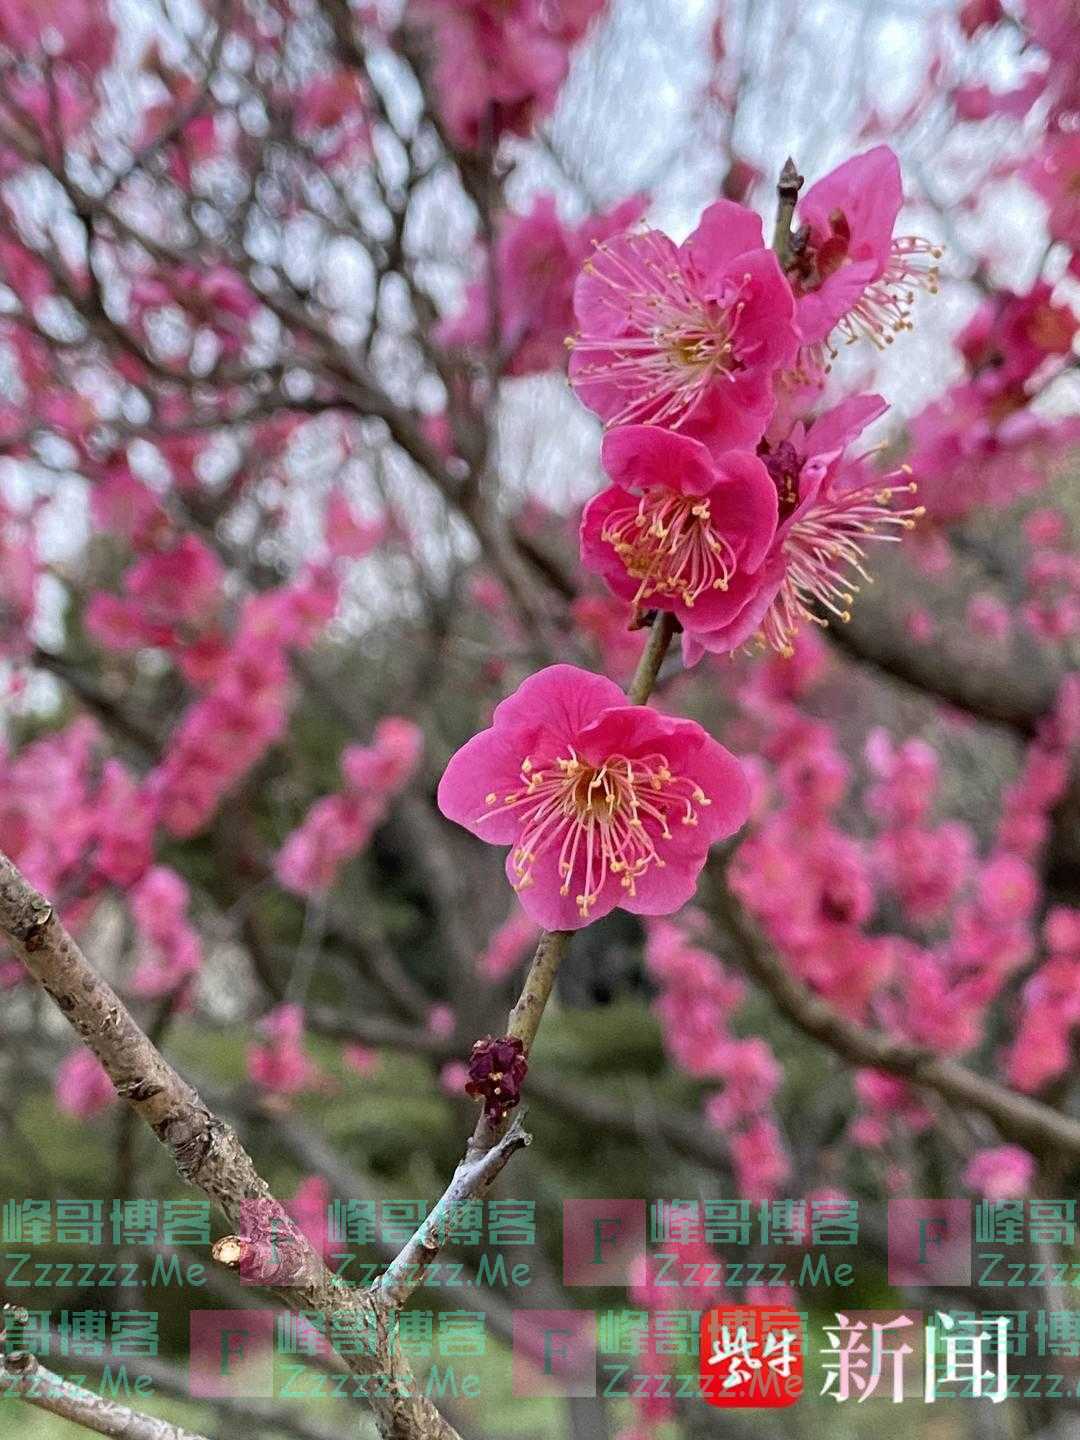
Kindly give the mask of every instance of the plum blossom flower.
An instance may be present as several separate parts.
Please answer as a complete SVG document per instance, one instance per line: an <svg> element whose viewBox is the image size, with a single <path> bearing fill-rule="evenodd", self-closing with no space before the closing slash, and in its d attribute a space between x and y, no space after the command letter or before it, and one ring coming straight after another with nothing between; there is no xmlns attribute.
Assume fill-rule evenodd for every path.
<svg viewBox="0 0 1080 1440"><path fill-rule="evenodd" d="M311 897L325 894L333 885L343 865L363 849L386 814L391 800L405 786L419 760L422 739L419 727L402 716L384 718L376 728L372 746L350 745L342 752L341 769L346 784L342 791L319 798L284 842L274 864L280 884L297 895Z"/></svg>
<svg viewBox="0 0 1080 1440"><path fill-rule="evenodd" d="M93 596L87 609L86 624L91 634L108 648L123 650L147 645L174 648L182 645L185 634L201 629L212 616L219 602L223 576L221 561L195 536L185 535L169 550L155 552L142 556L124 577L124 597L118 597L102 592Z"/></svg>
<svg viewBox="0 0 1080 1440"><path fill-rule="evenodd" d="M495 709L492 726L471 739L450 760L439 787L438 802L443 814L490 843L511 846L506 873L529 915L548 929L578 929L619 906L638 914L669 914L690 899L711 844L740 828L749 810L749 787L739 762L693 721L664 716L649 707L629 705L615 683L572 666L558 664L533 675Z"/></svg>
<svg viewBox="0 0 1080 1440"><path fill-rule="evenodd" d="M356 1074L363 1077L367 1077L378 1069L380 1062L379 1051L359 1043L351 1043L343 1046L342 1057L343 1063Z"/></svg>
<svg viewBox="0 0 1080 1440"><path fill-rule="evenodd" d="M891 343L895 334L911 328L910 313L916 289L937 293L938 267L928 262L940 258L940 249L917 237L892 235L903 200L899 163L892 149L881 145L845 162L811 186L799 203L785 269L797 299L797 325L818 369L825 352L836 356L830 337L837 330L848 343L867 337L879 348Z"/></svg>
<svg viewBox="0 0 1080 1440"><path fill-rule="evenodd" d="M975 634L996 641L1002 641L1008 637L1012 623L1012 617L1010 609L1006 603L998 597L988 592L979 592L971 597L966 610L966 622L970 630Z"/></svg>
<svg viewBox="0 0 1080 1440"><path fill-rule="evenodd" d="M429 1008L426 1018L426 1029L431 1035L444 1039L448 1038L454 1034L457 1027L457 1020L456 1013L453 1007L444 1003L437 1003Z"/></svg>
<svg viewBox="0 0 1080 1440"><path fill-rule="evenodd" d="M763 1114L752 1118L746 1127L731 1137L731 1152L738 1191L753 1200L773 1199L791 1173L791 1162L777 1125L771 1117Z"/></svg>
<svg viewBox="0 0 1080 1440"><path fill-rule="evenodd" d="M157 819L155 807L121 761L111 757L102 766L101 781L94 802L98 833L98 846L95 857L95 870L106 880L125 889L136 883L152 864L154 835Z"/></svg>
<svg viewBox="0 0 1080 1440"><path fill-rule="evenodd" d="M278 1006L263 1018L258 1027L267 1043L248 1046L247 1067L249 1078L262 1089L276 1096L290 1096L313 1087L319 1078L319 1069L307 1054L303 1046L305 1020L303 1008L298 1004L286 1003Z"/></svg>
<svg viewBox="0 0 1080 1440"><path fill-rule="evenodd" d="M955 342L972 374L984 376L994 391L1022 385L1038 372L1051 357L1063 358L1070 354L1078 326L1077 318L1069 305L1054 299L1054 287L1040 279L1027 293L1019 294L1006 290L998 291L981 305Z"/></svg>
<svg viewBox="0 0 1080 1440"><path fill-rule="evenodd" d="M115 43L116 31L106 6L100 6L92 0L37 0L32 4L25 4L18 0L0 0L0 43L25 60L47 49L53 58L95 74L108 65Z"/></svg>
<svg viewBox="0 0 1080 1440"><path fill-rule="evenodd" d="M920 508L893 508L893 498L914 490L903 471L883 476L869 467L866 456L854 462L843 458L847 446L888 407L878 395L849 397L808 425L798 421L782 439L767 436L758 446L758 454L777 492L779 521L771 546L756 571L739 566L724 596L729 614L715 623L694 622L684 637L684 658L693 665L704 652L729 653L757 635L761 643L784 655L791 655L795 638L804 622L825 623L819 611L845 622L861 581L866 580L865 547L871 541L898 540L922 512Z"/></svg>
<svg viewBox="0 0 1080 1440"><path fill-rule="evenodd" d="M499 982L512 972L524 958L527 947L534 947L538 937L537 925L520 908L516 908L506 921L493 933L483 954L479 958L476 966L477 974L488 981Z"/></svg>
<svg viewBox="0 0 1080 1440"><path fill-rule="evenodd" d="M575 282L594 245L624 230L639 218L645 205L644 196L633 196L605 212L594 214L575 227L560 220L554 195L540 194L526 214L507 213L500 222L492 256L498 305L499 344L508 374L523 375L563 368L566 355L566 337L574 324L573 294ZM487 276L467 287L464 309L438 326L437 339L447 347L476 348L487 346L491 338L491 285Z"/></svg>
<svg viewBox="0 0 1080 1440"><path fill-rule="evenodd" d="M175 993L201 969L203 956L201 942L187 920L189 887L175 871L165 866L156 866L147 871L132 891L130 896L132 916L141 941L139 962L132 978L132 989L137 995L156 998Z"/></svg>
<svg viewBox="0 0 1080 1440"><path fill-rule="evenodd" d="M1026 406L1026 397L1013 386L999 390L977 380L954 385L912 419L910 426L911 446L907 460L927 511L936 521L958 520L980 506L1006 506L1043 485L1052 466L1077 438L1076 419L1053 420L1032 413Z"/></svg>
<svg viewBox="0 0 1080 1440"><path fill-rule="evenodd" d="M469 1082L469 1068L463 1061L450 1061L441 1067L439 1074L439 1083L442 1093L451 1098L460 1098Z"/></svg>
<svg viewBox="0 0 1080 1440"><path fill-rule="evenodd" d="M364 557L380 545L386 537L389 528L384 516L374 520L364 519L356 513L342 489L336 486L327 499L324 521L325 540L330 554L336 559L356 559Z"/></svg>
<svg viewBox="0 0 1080 1440"><path fill-rule="evenodd" d="M571 604L571 614L576 632L590 641L598 653L601 669L606 673L615 675L631 673L645 645L646 633L643 629L629 629L634 616L634 608L609 593L595 594L589 593L577 597Z"/></svg>
<svg viewBox="0 0 1080 1440"><path fill-rule="evenodd" d="M1080 134L1052 134L1047 136L1041 147L1031 158L1021 172L1028 184L1049 206L1048 225L1050 236L1074 250L1080 247Z"/></svg>
<svg viewBox="0 0 1080 1440"><path fill-rule="evenodd" d="M966 38L971 39L980 29L995 25L1006 16L1000 0L966 0L957 17Z"/></svg>
<svg viewBox="0 0 1080 1440"><path fill-rule="evenodd" d="M603 443L602 463L614 483L586 505L581 524L582 563L603 576L615 594L636 605L673 611L687 633L733 627L753 596L755 579L775 536L778 509L776 489L763 462L748 452L731 451L714 459L702 443L673 432L646 425L627 425L609 432Z"/></svg>
<svg viewBox="0 0 1080 1440"><path fill-rule="evenodd" d="M629 232L599 244L576 284L574 300L578 332L571 340L570 379L581 400L611 427L638 422L673 428L702 441L715 453L755 444L774 409L774 379L793 364L798 347L792 295L774 254L764 248L760 217L732 201L720 200L706 210L696 231L679 247L658 229Z"/></svg>
<svg viewBox="0 0 1080 1440"><path fill-rule="evenodd" d="M875 1147L883 1143L887 1137L890 1121L895 1121L913 1133L925 1131L932 1121L932 1116L922 1103L916 1091L906 1081L881 1071L862 1069L855 1073L855 1091L865 1113L857 1118L852 1128L852 1137L855 1143Z"/></svg>
<svg viewBox="0 0 1080 1440"><path fill-rule="evenodd" d="M107 1108L116 1098L114 1087L101 1063L92 1052L81 1046L69 1054L58 1067L55 1083L55 1097L58 1107L67 1114L79 1119L90 1118Z"/></svg>
<svg viewBox="0 0 1080 1440"><path fill-rule="evenodd" d="M1037 970L1025 984L1022 991L1020 1020L1007 1057L1006 1072L1010 1083L1025 1092L1035 1092L1068 1070L1072 1060L1072 1038L1080 1018L1080 960L1074 954L1055 954Z"/></svg>
<svg viewBox="0 0 1080 1440"><path fill-rule="evenodd" d="M210 688L189 707L174 731L170 748L148 780L146 788L158 806L162 825L175 836L193 836L210 818L223 796L283 733L287 720L288 650L308 647L336 609L339 587L331 565L311 563L286 585L249 597L243 605L237 629L214 671Z"/></svg>
<svg viewBox="0 0 1080 1440"><path fill-rule="evenodd" d="M969 877L974 846L970 830L960 822L946 822L934 829L914 825L887 831L879 837L875 847L875 858L882 879L899 899L908 918L918 924L930 923L942 917L960 892Z"/></svg>
<svg viewBox="0 0 1080 1440"><path fill-rule="evenodd" d="M470 149L507 131L527 135L536 119L551 110L569 67L569 49L582 38L591 20L604 8L605 0L515 0L511 5L502 0L409 0L409 16L432 28L435 59L432 79L449 137L458 145Z"/></svg>
<svg viewBox="0 0 1080 1440"><path fill-rule="evenodd" d="M329 165L370 149L370 129L367 100L363 84L354 71L343 68L314 77L293 97L295 133L311 144L325 164Z"/></svg>
<svg viewBox="0 0 1080 1440"><path fill-rule="evenodd" d="M1033 1157L1019 1146L1008 1144L979 1151L972 1159L965 1170L963 1178L965 1186L991 1201L1018 1199L1027 1194L1035 1177L1036 1166Z"/></svg>

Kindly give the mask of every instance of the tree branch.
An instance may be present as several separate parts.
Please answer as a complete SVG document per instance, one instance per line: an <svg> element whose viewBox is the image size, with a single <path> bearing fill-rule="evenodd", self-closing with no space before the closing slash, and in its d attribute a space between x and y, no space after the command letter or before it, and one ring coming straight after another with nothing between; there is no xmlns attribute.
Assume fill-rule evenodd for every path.
<svg viewBox="0 0 1080 1440"><path fill-rule="evenodd" d="M734 943L744 969L769 994L782 1014L805 1034L829 1048L853 1065L882 1070L932 1091L950 1103L979 1112L991 1120L1002 1135L1039 1155L1064 1155L1080 1160L1080 1121L984 1077L956 1061L863 1026L843 1016L796 977L750 923L727 886L721 862L713 861L708 868L714 883L711 911Z"/></svg>
<svg viewBox="0 0 1080 1440"><path fill-rule="evenodd" d="M55 1415L96 1433L124 1440L205 1440L202 1436L163 1419L143 1414L65 1379L40 1364L36 1356L22 1350L4 1355L0 1349L0 1401L17 1397L34 1407ZM0 1331L0 1342L5 1338L7 1319L18 1317L18 1311L8 1305L4 1306L5 1329Z"/></svg>
<svg viewBox="0 0 1080 1440"><path fill-rule="evenodd" d="M378 1292L392 1309L399 1309L414 1290L423 1284L428 1269L439 1253L447 1226L453 1218L455 1208L467 1200L483 1194L516 1151L528 1145L531 1139L523 1127L523 1117L519 1115L492 1147L475 1158L467 1156L460 1162L448 1187L422 1224L385 1270L378 1283Z"/></svg>
<svg viewBox="0 0 1080 1440"><path fill-rule="evenodd" d="M336 1280L274 1197L232 1128L212 1113L195 1091L158 1053L111 987L99 977L56 916L51 904L32 888L9 858L0 852L0 932L104 1066L119 1096L135 1109L171 1153L181 1177L207 1194L242 1233L251 1225L253 1211L272 1220L275 1235L285 1238L301 1284L273 1291L287 1306L336 1314L359 1341L343 1359L358 1374L378 1374L381 1384L372 1388L371 1403L381 1435L391 1440L458 1440L457 1433L418 1389L407 1361L394 1348L388 1306Z"/></svg>

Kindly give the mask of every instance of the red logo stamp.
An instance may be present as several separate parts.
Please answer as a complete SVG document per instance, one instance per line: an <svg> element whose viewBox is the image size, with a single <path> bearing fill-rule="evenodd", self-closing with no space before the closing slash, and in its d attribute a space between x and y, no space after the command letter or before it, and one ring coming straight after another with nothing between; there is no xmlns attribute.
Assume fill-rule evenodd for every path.
<svg viewBox="0 0 1080 1440"><path fill-rule="evenodd" d="M794 1405L803 1392L803 1325L800 1316L790 1308L766 1306L721 1306L703 1312L701 1319L699 1372L701 1392L707 1403L722 1408L774 1408Z"/></svg>

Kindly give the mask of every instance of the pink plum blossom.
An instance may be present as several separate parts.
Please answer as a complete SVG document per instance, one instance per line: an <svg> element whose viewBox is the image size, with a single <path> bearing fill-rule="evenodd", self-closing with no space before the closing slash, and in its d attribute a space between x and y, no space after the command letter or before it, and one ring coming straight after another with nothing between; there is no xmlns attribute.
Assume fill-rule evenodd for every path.
<svg viewBox="0 0 1080 1440"><path fill-rule="evenodd" d="M831 350L830 335L837 329L849 343L865 336L880 348L892 342L895 334L911 328L910 309L914 288L937 291L937 267L926 262L941 255L939 249L914 236L894 237L893 232L903 199L899 163L891 148L881 145L845 162L807 189L799 204L786 269L797 299L797 322L805 346Z"/></svg>
<svg viewBox="0 0 1080 1440"><path fill-rule="evenodd" d="M1051 237L1074 250L1080 248L1080 134L1048 134L1039 149L1025 165L1022 173L1026 181L1046 203L1049 209L1048 224Z"/></svg>
<svg viewBox="0 0 1080 1440"><path fill-rule="evenodd" d="M124 597L116 597L101 593L93 597L87 610L86 625L92 635L110 648L123 650L148 645L179 649L192 631L205 625L219 602L224 569L215 555L194 535L184 535L170 550L150 552L138 560L124 578Z"/></svg>
<svg viewBox="0 0 1080 1440"><path fill-rule="evenodd" d="M462 1061L450 1061L441 1067L439 1074L439 1085L443 1094L452 1099L461 1099L465 1092L465 1088L469 1078L468 1066Z"/></svg>
<svg viewBox="0 0 1080 1440"><path fill-rule="evenodd" d="M791 1174L791 1162L777 1126L770 1116L757 1115L746 1127L732 1136L730 1142L737 1183L740 1193L754 1200L772 1199Z"/></svg>
<svg viewBox="0 0 1080 1440"><path fill-rule="evenodd" d="M116 32L107 7L94 0L35 0L30 5L19 0L0 0L0 43L23 58L41 54L47 43L51 55L63 63L77 66L95 74L108 64L114 47Z"/></svg>
<svg viewBox="0 0 1080 1440"><path fill-rule="evenodd" d="M497 982L513 972L523 960L529 947L534 947L538 938L538 930L534 921L521 909L516 909L492 935L485 950L476 963L477 973L487 980Z"/></svg>
<svg viewBox="0 0 1080 1440"><path fill-rule="evenodd" d="M287 720L288 649L309 647L336 609L340 590L332 567L309 565L288 585L250 597L244 604L235 634L214 670L210 688L186 710L173 733L170 749L147 783L160 809L161 823L174 835L185 837L197 833L214 812L220 800L282 734Z"/></svg>
<svg viewBox="0 0 1080 1440"><path fill-rule="evenodd" d="M249 1077L257 1086L273 1095L286 1097L312 1088L319 1076L318 1069L303 1048L304 1022L304 1009L295 1003L282 1004L265 1016L258 1027L266 1043L249 1045L247 1052L247 1068Z"/></svg>
<svg viewBox="0 0 1080 1440"><path fill-rule="evenodd" d="M55 1096L58 1107L65 1113L77 1119L89 1119L107 1109L117 1097L114 1087L102 1064L90 1050L81 1046L69 1054L59 1065L55 1081Z"/></svg>
<svg viewBox="0 0 1080 1440"><path fill-rule="evenodd" d="M457 1018L453 1007L444 1003L440 1003L432 1006L428 1012L426 1023L426 1027L429 1033L440 1038L446 1039L454 1034L457 1026Z"/></svg>
<svg viewBox="0 0 1080 1440"><path fill-rule="evenodd" d="M847 461L845 448L888 407L879 395L860 395L843 401L808 424L799 420L781 437L771 431L758 445L757 454L771 477L777 494L779 522L771 545L756 571L739 568L722 597L729 605L741 595L746 603L727 620L713 626L696 623L685 632L684 656L691 665L707 651L724 655L754 637L781 654L790 654L798 632L806 622L823 623L819 611L845 621L864 574L865 547L869 542L896 541L913 526L922 508L893 508L893 499L914 489L903 473L881 476L862 460Z"/></svg>
<svg viewBox="0 0 1080 1440"><path fill-rule="evenodd" d="M369 1076L378 1069L380 1062L379 1052L370 1047L357 1043L351 1043L344 1046L342 1053L343 1063L356 1074L363 1077Z"/></svg>
<svg viewBox="0 0 1080 1440"><path fill-rule="evenodd" d="M132 915L141 941L139 962L132 978L132 989L138 995L155 998L174 993L202 969L202 944L187 920L189 888L178 874L168 867L158 865L147 871L130 893Z"/></svg>
<svg viewBox="0 0 1080 1440"><path fill-rule="evenodd" d="M958 17L959 23L966 37L970 39L982 28L995 25L1006 16L1000 0L965 0Z"/></svg>
<svg viewBox="0 0 1080 1440"><path fill-rule="evenodd" d="M959 519L981 506L1005 506L1042 486L1050 468L1076 436L1072 419L1052 420L1034 415L1014 389L1002 391L975 380L951 387L942 398L925 407L909 424L911 444L906 460L928 513L939 522Z"/></svg>
<svg viewBox="0 0 1080 1440"><path fill-rule="evenodd" d="M454 143L468 149L496 140L504 130L527 135L535 120L551 110L568 69L570 48L581 39L589 23L604 7L605 0L518 0L508 5L499 0L409 0L409 17L431 28L435 61L432 77L444 121Z"/></svg>
<svg viewBox="0 0 1080 1440"><path fill-rule="evenodd" d="M111 757L104 764L95 803L98 826L98 847L95 859L97 869L104 879L122 888L132 885L150 868L153 855L153 840L157 817L153 799L142 790L121 761Z"/></svg>
<svg viewBox="0 0 1080 1440"><path fill-rule="evenodd" d="M370 146L370 127L367 100L363 84L355 70L342 68L312 79L293 98L293 116L297 134L306 139L326 166L337 162L366 152Z"/></svg>
<svg viewBox="0 0 1080 1440"><path fill-rule="evenodd" d="M752 211L723 199L707 208L696 231L679 247L658 230L632 231L599 244L575 287L574 301L578 330L571 343L570 378L579 398L610 427L638 422L675 429L706 444L715 453L756 444L773 412L775 377L792 365L798 347L792 295L774 254L764 248L761 221Z"/></svg>
<svg viewBox="0 0 1080 1440"><path fill-rule="evenodd" d="M973 633L997 641L1001 641L1007 638L1011 630L1012 622L1010 609L1000 598L988 592L981 592L971 597L966 612L967 623Z"/></svg>
<svg viewBox="0 0 1080 1440"><path fill-rule="evenodd" d="M577 597L571 604L571 612L576 629L594 642L599 654L604 672L613 675L630 674L638 660L646 641L645 629L630 629L636 608L610 594L585 594Z"/></svg>
<svg viewBox="0 0 1080 1440"><path fill-rule="evenodd" d="M638 606L673 611L687 636L718 629L744 640L758 626L754 584L777 531L777 492L764 463L751 453L735 451L713 458L703 444L678 433L646 425L627 425L611 430L605 437L601 460L613 484L588 503L581 524L582 559L587 567L601 574L618 596Z"/></svg>
<svg viewBox="0 0 1080 1440"><path fill-rule="evenodd" d="M335 488L328 497L325 515L325 536L328 549L335 558L357 559L366 555L378 547L386 537L388 529L385 519L367 521L358 516L340 488Z"/></svg>
<svg viewBox="0 0 1080 1440"><path fill-rule="evenodd" d="M611 681L567 665L555 665L533 675L495 709L492 727L475 736L451 758L437 792L442 813L489 843L511 846L506 872L526 911L545 929L578 929L619 906L639 914L669 914L690 899L711 844L740 828L749 810L749 788L738 761L694 722L661 715L650 707L627 705L624 693Z"/></svg>
<svg viewBox="0 0 1080 1440"><path fill-rule="evenodd" d="M1033 1157L1019 1146L1009 1144L982 1150L975 1154L964 1172L963 1181L967 1187L990 1201L1018 1199L1029 1193L1036 1173L1036 1166Z"/></svg>
<svg viewBox="0 0 1080 1440"><path fill-rule="evenodd" d="M1005 290L999 291L985 301L956 339L956 344L973 375L985 374L997 390L1026 382L1049 360L1069 356L1078 327L1077 318L1068 304L1055 300L1053 286L1041 279L1024 295Z"/></svg>
<svg viewBox="0 0 1080 1440"><path fill-rule="evenodd" d="M385 817L390 801L410 779L419 760L423 737L418 726L403 717L387 717L377 725L372 746L350 745L342 753L341 768L345 783L343 791L320 798L311 806L298 827L286 839L274 864L280 883L293 893L309 897L324 894L332 887L343 865L362 850Z"/></svg>
<svg viewBox="0 0 1080 1440"><path fill-rule="evenodd" d="M509 374L522 375L563 368L566 357L566 339L574 325L573 295L575 282L594 245L622 231L639 218L645 204L643 197L632 197L607 212L592 215L576 226L564 223L559 217L554 196L543 194L536 197L529 212L521 215L508 212L500 222L494 249L494 274L498 305L498 345ZM490 280L486 277L469 286L462 312L438 326L437 339L447 347L485 349L491 344Z"/></svg>

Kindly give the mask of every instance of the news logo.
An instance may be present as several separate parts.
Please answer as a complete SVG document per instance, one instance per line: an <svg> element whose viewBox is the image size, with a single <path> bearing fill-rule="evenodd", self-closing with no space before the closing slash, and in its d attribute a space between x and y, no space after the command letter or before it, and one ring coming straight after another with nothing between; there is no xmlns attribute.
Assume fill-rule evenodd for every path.
<svg viewBox="0 0 1080 1440"><path fill-rule="evenodd" d="M765 1306L722 1306L705 1311L701 1318L699 1374L701 1393L708 1404L721 1408L780 1408L794 1405L804 1392L803 1326L799 1315L789 1308Z"/></svg>

